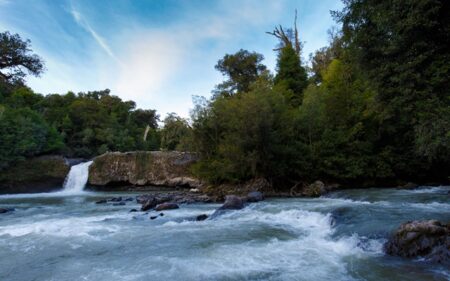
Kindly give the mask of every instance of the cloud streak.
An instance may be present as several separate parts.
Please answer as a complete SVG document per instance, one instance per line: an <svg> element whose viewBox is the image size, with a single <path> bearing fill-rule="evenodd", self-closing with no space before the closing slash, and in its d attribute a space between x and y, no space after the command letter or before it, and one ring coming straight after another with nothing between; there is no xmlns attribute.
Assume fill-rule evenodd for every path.
<svg viewBox="0 0 450 281"><path fill-rule="evenodd" d="M122 65L121 61L119 60L110 47L106 42L106 40L96 32L83 16L82 16L80 12L79 12L73 8L72 8L70 12L78 25L88 32L97 43L111 58L115 60L121 65Z"/></svg>

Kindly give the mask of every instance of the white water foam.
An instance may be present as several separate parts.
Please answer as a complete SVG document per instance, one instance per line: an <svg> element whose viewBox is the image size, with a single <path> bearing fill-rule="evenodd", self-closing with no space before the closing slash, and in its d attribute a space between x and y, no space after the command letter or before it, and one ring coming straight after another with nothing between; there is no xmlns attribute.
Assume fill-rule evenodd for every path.
<svg viewBox="0 0 450 281"><path fill-rule="evenodd" d="M63 193L78 193L83 192L83 190L88 180L89 172L89 167L92 163L94 161L89 161L87 162L81 163L77 165L72 166L68 174L64 183Z"/></svg>

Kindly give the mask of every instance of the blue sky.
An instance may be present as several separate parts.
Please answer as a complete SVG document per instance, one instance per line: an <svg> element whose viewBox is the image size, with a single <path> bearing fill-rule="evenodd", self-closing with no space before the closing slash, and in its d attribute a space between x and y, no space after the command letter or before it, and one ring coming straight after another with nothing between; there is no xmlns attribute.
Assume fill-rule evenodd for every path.
<svg viewBox="0 0 450 281"><path fill-rule="evenodd" d="M0 31L8 30L32 41L33 50L45 60L47 71L39 78L28 78L28 84L36 91L43 94L108 89L125 100L134 100L140 108L156 109L162 117L169 112L175 112L187 118L194 94L209 97L213 87L221 81L222 77L213 67L225 53L234 53L241 48L262 53L265 58L264 63L273 71L275 67L276 55L272 50L277 40L264 32L271 31L278 23L290 28L293 24L294 10L298 10L298 26L301 39L304 43L303 57L308 58L309 53L328 44L327 30L335 24L328 11L340 9L342 5L339 0L224 0L220 1L190 0L0 0Z"/></svg>

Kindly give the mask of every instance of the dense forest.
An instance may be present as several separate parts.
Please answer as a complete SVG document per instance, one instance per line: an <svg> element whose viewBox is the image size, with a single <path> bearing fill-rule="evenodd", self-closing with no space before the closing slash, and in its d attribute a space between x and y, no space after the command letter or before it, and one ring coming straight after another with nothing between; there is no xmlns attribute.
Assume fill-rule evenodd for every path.
<svg viewBox="0 0 450 281"><path fill-rule="evenodd" d="M244 50L225 55L215 67L226 79L214 89L210 99L195 96L190 121L171 113L161 121L155 110L136 109L135 103L110 94L109 90L78 93L41 95L33 92L24 82L26 74L39 76L44 70L42 59L32 53L30 42L8 32L0 33L0 170L28 157L51 153L60 153L72 157L90 157L109 151L150 150L180 150L197 152L201 158L192 171L201 178L214 183L243 181L257 177L263 177L281 186L300 180L309 181L320 179L348 184L394 184L401 180L424 182L450 180L450 2L443 0L372 1L368 0L344 0L344 10L331 12L340 28L330 30L330 44L311 55L309 63L302 58L302 45L296 25L291 28L277 27L266 35L269 41L273 39L277 56L276 73L271 73L263 63L262 54Z"/></svg>

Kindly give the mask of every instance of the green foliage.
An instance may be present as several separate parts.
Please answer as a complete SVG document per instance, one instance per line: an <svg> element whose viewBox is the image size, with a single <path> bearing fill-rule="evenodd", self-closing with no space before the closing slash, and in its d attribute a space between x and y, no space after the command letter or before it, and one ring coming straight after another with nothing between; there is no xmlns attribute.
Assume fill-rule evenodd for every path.
<svg viewBox="0 0 450 281"><path fill-rule="evenodd" d="M288 157L291 132L289 125L292 120L288 103L284 100L284 89L274 87L270 76L263 75L254 83L249 92L238 96L228 97L219 97L210 102L206 107L199 107L194 114L194 132L195 141L200 144L200 150L203 160L197 165L195 172L202 177L214 182L231 181L237 181L259 176L280 177L287 174L289 169L289 163L282 161ZM206 149L202 145L206 145Z"/></svg>
<svg viewBox="0 0 450 281"><path fill-rule="evenodd" d="M257 79L260 74L266 70L266 66L260 63L264 58L262 55L255 52L252 53L246 50L241 50L236 53L231 55L229 54L225 55L221 60L219 60L215 68L229 79L218 85L215 91L216 95L230 95L242 92L247 92L251 84Z"/></svg>
<svg viewBox="0 0 450 281"><path fill-rule="evenodd" d="M192 134L191 129L186 119L180 117L174 113L170 113L164 120L164 126L160 132L161 138L161 148L166 150L191 151L191 144Z"/></svg>
<svg viewBox="0 0 450 281"><path fill-rule="evenodd" d="M374 1L364 0L346 0L344 11L334 14L343 24L344 41L355 62L376 86L380 125L380 136L377 146L390 147L397 162L394 168L396 175L412 176L420 172L435 170L442 174L448 173L450 167L448 114L450 105L449 93L450 83L450 54L449 50L450 38L450 2L443 0Z"/></svg>
<svg viewBox="0 0 450 281"><path fill-rule="evenodd" d="M284 47L280 50L278 55L277 70L277 74L274 81L276 83L281 83L288 89L292 91L286 91L286 99L295 107L300 105L302 100L302 95L304 90L307 86L307 74L305 68L302 67L300 63L300 58L290 43Z"/></svg>
<svg viewBox="0 0 450 281"><path fill-rule="evenodd" d="M44 64L40 57L35 54L32 54L31 46L31 42L28 40L22 40L18 34L11 34L8 32L2 32L0 35L0 81L12 83L22 82L27 73L38 76L44 71Z"/></svg>
<svg viewBox="0 0 450 281"><path fill-rule="evenodd" d="M23 159L23 158L59 150L63 145L61 138L53 127L48 126L43 117L36 112L28 108L14 109L3 107L0 111L0 170L6 167L12 162Z"/></svg>

